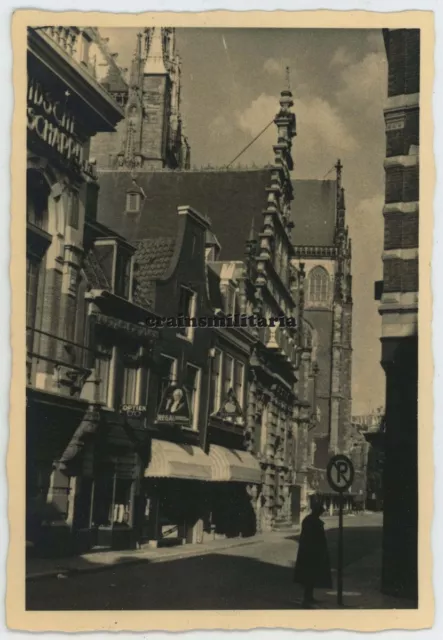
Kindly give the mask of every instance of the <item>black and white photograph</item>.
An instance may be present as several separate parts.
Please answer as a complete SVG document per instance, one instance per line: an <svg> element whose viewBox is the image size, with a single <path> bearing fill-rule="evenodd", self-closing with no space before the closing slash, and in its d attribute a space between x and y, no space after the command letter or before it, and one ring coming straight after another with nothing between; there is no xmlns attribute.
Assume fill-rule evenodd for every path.
<svg viewBox="0 0 443 640"><path fill-rule="evenodd" d="M17 177L26 196L26 370L25 458L17 462L26 474L24 531L19 537L24 559L25 612L248 611L265 612L278 611L313 622L324 611L344 616L351 610L413 611L432 603L429 581L421 589L420 523L418 397L420 151L423 25L419 16L407 26L320 28L289 26L179 26L140 17L124 27L116 14L101 26L86 26L79 12L79 26L62 25L62 13L20 25L26 32L26 104L16 98L27 165ZM424 214L432 219L432 202L427 198Z"/></svg>

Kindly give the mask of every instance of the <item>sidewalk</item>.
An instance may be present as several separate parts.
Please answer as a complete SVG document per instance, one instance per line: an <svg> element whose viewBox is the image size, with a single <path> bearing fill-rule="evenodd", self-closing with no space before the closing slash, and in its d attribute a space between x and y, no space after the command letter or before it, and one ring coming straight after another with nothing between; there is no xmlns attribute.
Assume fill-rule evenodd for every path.
<svg viewBox="0 0 443 640"><path fill-rule="evenodd" d="M397 598L383 594L380 589L382 550L379 548L376 550L344 568L343 577L343 603L345 609L409 609L415 606L411 601L401 598ZM338 609L336 588L337 580L337 574L333 569L333 576L334 590L326 591L319 590L316 597L319 601L315 609Z"/></svg>
<svg viewBox="0 0 443 640"><path fill-rule="evenodd" d="M258 534L249 538L220 539L198 544L190 544L171 547L155 548L145 546L138 550L106 551L91 552L76 556L61 558L29 558L26 562L26 580L35 580L52 576L63 578L76 573L83 573L100 571L109 569L126 564L133 564L145 561L153 563L209 554L215 550L220 551L232 548L264 542L291 534L296 535L300 530L300 526L288 529Z"/></svg>

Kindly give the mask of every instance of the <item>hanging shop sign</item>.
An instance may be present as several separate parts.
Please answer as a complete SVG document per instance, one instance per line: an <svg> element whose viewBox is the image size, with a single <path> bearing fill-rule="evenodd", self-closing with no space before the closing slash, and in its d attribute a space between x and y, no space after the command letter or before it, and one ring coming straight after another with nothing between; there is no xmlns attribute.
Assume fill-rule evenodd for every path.
<svg viewBox="0 0 443 640"><path fill-rule="evenodd" d="M214 415L226 421L230 422L234 422L240 424L244 422L244 415L242 409L238 400L232 388L230 388L224 399L221 403L220 408Z"/></svg>
<svg viewBox="0 0 443 640"><path fill-rule="evenodd" d="M94 166L84 157L84 143L76 131L76 122L74 116L67 109L64 103L53 98L40 82L30 78L28 82L27 109L27 125L28 131L33 132L59 155L63 160L68 162L76 168L90 175L94 175Z"/></svg>
<svg viewBox="0 0 443 640"><path fill-rule="evenodd" d="M189 426L191 418L187 393L183 387L174 385L167 388L162 398L157 416L156 421L160 423L165 423L178 424L184 426Z"/></svg>

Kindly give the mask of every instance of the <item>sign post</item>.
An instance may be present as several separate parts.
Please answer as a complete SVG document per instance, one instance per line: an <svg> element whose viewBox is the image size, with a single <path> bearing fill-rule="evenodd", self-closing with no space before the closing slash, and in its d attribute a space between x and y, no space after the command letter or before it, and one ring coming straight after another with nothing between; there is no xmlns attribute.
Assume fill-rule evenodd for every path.
<svg viewBox="0 0 443 640"><path fill-rule="evenodd" d="M329 462L326 470L328 482L332 489L339 493L339 521L338 544L337 588L337 602L339 606L343 606L343 494L352 484L354 477L354 468L351 460L346 456L339 454L332 457Z"/></svg>

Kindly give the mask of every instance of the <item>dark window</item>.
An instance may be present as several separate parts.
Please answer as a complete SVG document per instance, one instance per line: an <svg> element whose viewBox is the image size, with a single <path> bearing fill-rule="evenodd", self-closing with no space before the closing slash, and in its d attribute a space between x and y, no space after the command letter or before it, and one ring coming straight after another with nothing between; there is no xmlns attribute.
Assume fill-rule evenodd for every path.
<svg viewBox="0 0 443 640"><path fill-rule="evenodd" d="M27 176L27 222L32 224L38 228L45 229L47 225L47 216L49 192L49 186L41 174L35 171L28 171Z"/></svg>
<svg viewBox="0 0 443 640"><path fill-rule="evenodd" d="M113 280L114 253L116 249L115 243L111 242L106 244L96 244L94 248L94 252L98 262L109 285L112 286Z"/></svg>
<svg viewBox="0 0 443 640"><path fill-rule="evenodd" d="M241 407L243 407L243 401L244 395L243 391L244 387L244 364L239 361L235 361L234 368L234 391L237 399Z"/></svg>
<svg viewBox="0 0 443 640"><path fill-rule="evenodd" d="M28 339L28 342L27 346L28 350L32 350L32 337L35 324L37 301L38 283L39 279L40 263L39 261L27 256L27 270L26 293L26 323Z"/></svg>
<svg viewBox="0 0 443 640"><path fill-rule="evenodd" d="M176 371L177 361L173 358L161 354L160 372L158 390L157 403L157 407L159 407L164 394L168 387L176 382Z"/></svg>
<svg viewBox="0 0 443 640"><path fill-rule="evenodd" d="M76 529L85 529L90 527L92 514L91 512L93 489L93 482L92 478L83 477L79 478L80 484L80 489L76 496L74 514L74 524Z"/></svg>
<svg viewBox="0 0 443 640"><path fill-rule="evenodd" d="M73 192L69 192L68 197L68 223L72 228L77 229L79 228L79 198L77 193Z"/></svg>
<svg viewBox="0 0 443 640"><path fill-rule="evenodd" d="M215 353L212 365L211 380L210 397L210 412L213 413L217 411L220 407L221 397L221 352L216 348Z"/></svg>
<svg viewBox="0 0 443 640"><path fill-rule="evenodd" d="M132 257L121 250L118 250L117 256L115 280L115 287L114 291L116 295L125 298L129 298L130 290L131 267Z"/></svg>
<svg viewBox="0 0 443 640"><path fill-rule="evenodd" d="M186 318L194 318L195 314L196 297L193 291L185 287L181 287L180 291L179 308L179 316L183 316ZM194 327L192 326L187 326L185 327L181 327L178 329L179 333L180 333L188 338L192 338Z"/></svg>

